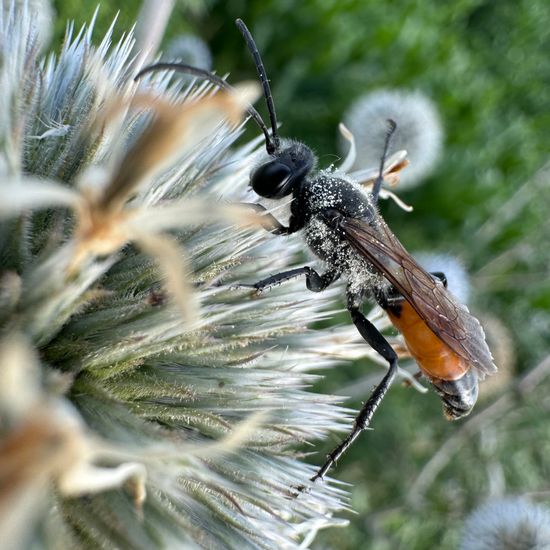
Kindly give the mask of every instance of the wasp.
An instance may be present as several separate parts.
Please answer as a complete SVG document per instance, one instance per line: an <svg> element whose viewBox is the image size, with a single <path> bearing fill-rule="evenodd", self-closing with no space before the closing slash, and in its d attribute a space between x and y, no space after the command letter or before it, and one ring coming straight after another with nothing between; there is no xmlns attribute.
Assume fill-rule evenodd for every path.
<svg viewBox="0 0 550 550"><path fill-rule="evenodd" d="M477 399L479 380L497 371L480 323L447 288L444 273L427 273L407 251L390 229L380 214L377 207L383 181L390 142L397 124L390 120L377 176L370 190L342 174L316 169L317 158L308 146L299 141L280 139L273 97L262 59L250 32L242 20L238 19L236 23L252 55L263 90L271 125L270 131L258 112L250 105L248 112L263 132L268 159L252 171L249 184L258 196L269 199L291 199L289 225L284 225L260 204L249 205L264 215L267 228L276 235L289 235L302 231L307 247L328 266L322 274L308 265L272 275L249 286L260 292L302 275L310 292L321 292L342 277L346 280L346 303L352 321L362 337L388 364L387 372L366 401L355 419L350 433L328 456L311 481L321 479L356 439L370 424L373 416L396 376L398 365L398 355L386 339L361 311L362 305L366 300L375 301L387 314L391 322L402 335L410 353L443 402L444 415L450 420L458 419L470 413ZM147 72L161 69L185 72L208 80L222 88L232 88L224 80L207 71L179 63L157 63L142 70L136 79Z"/></svg>

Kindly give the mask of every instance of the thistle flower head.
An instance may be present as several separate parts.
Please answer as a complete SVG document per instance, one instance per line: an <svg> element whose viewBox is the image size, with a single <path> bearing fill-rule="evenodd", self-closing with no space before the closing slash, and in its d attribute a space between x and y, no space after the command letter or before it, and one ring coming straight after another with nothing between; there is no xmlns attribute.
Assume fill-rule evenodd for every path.
<svg viewBox="0 0 550 550"><path fill-rule="evenodd" d="M0 27L0 44L6 47L0 74L4 97L0 111L1 172L0 177L0 304L0 329L18 345L3 344L0 362L16 388L0 413L12 421L1 434L0 476L15 483L0 483L0 539L13 541L12 548L36 544L54 547L230 547L295 548L320 528L345 523L333 515L345 507L342 491L327 483L296 499L289 498L292 488L312 476L313 467L304 463L295 446L341 428L348 415L335 398L306 391L317 378L307 371L335 363L334 345L306 326L330 314L332 291L319 298L306 295L298 281L256 300L248 291L231 289L231 283L253 280L270 269L290 267L300 244L292 238L281 248L263 231L251 227L246 213L221 202L250 200L247 182L254 155L254 145L235 146L242 129L238 122L250 98L249 87L239 94L212 94L208 84L189 89L161 74L150 75L137 84L133 80L131 33L112 47L110 31L97 47L92 44L92 25L75 34L70 25L60 55L39 59L28 12L12 10ZM201 313L189 322L189 303L201 303Z"/></svg>
<svg viewBox="0 0 550 550"><path fill-rule="evenodd" d="M432 101L419 91L414 92L398 90L378 90L360 97L351 105L344 115L344 122L355 137L358 154L354 168L359 170L369 166L376 166L382 154L383 138L387 129L387 120L392 118L398 125L392 141L390 153L401 150L407 151L410 164L401 176L401 187L412 187L429 175L435 167L441 151L443 139L443 131L438 112Z"/></svg>
<svg viewBox="0 0 550 550"><path fill-rule="evenodd" d="M465 523L460 546L460 550L492 550L498 548L504 550L545 550L550 548L550 511L542 506L534 504L523 498L510 498L497 501L488 502L472 513Z"/></svg>

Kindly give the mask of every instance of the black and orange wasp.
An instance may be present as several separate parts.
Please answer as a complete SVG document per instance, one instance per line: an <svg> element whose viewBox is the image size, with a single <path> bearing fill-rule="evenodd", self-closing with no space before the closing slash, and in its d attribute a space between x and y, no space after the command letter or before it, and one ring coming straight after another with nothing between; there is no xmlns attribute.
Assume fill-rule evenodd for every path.
<svg viewBox="0 0 550 550"><path fill-rule="evenodd" d="M447 289L444 273L427 273L411 256L390 229L378 211L377 205L383 181L390 142L397 124L389 119L380 166L370 191L345 175L316 169L317 158L309 147L294 140L284 140L279 137L273 97L262 60L253 38L243 21L239 19L236 23L253 57L263 89L271 124L270 132L258 112L251 105L247 110L264 134L268 160L257 167L250 176L251 187L261 197L272 199L292 197L288 227L282 224L263 206L256 204L250 206L263 214L270 232L286 236L303 230L306 244L316 256L325 262L327 270L320 274L308 265L270 276L250 286L260 292L299 276L305 276L307 289L319 293L341 277L347 280L346 294L347 308L356 327L363 339L388 362L389 368L360 411L349 434L328 456L311 481L321 479L349 447L359 434L368 427L375 412L395 377L398 366L398 355L386 339L361 311L363 301L370 299L376 301L402 335L410 353L441 399L446 417L451 420L463 417L472 410L478 396L478 380L497 371L479 321ZM173 70L201 77L227 90L232 87L223 80L207 71L180 63L158 63L142 69L136 78L150 71Z"/></svg>

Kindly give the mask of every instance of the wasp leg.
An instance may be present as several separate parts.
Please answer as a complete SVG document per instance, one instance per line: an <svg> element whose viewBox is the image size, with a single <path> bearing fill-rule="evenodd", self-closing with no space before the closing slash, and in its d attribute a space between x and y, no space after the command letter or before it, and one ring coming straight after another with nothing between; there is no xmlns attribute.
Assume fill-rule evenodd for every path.
<svg viewBox="0 0 550 550"><path fill-rule="evenodd" d="M404 302L404 297L393 287L391 287L384 292L374 290L374 296L378 304L382 309L387 310L388 308L397 307ZM446 275L442 272L436 271L438 272L430 272L430 275L442 282L445 288L447 288L448 284Z"/></svg>
<svg viewBox="0 0 550 550"><path fill-rule="evenodd" d="M355 419L353 428L346 438L329 454L325 463L311 479L312 483L323 478L326 473L348 449L361 432L369 427L372 418L396 375L398 364L397 354L379 331L359 310L359 301L356 296L349 295L348 307L353 321L359 332L366 342L389 363L389 370L380 382L375 388Z"/></svg>
<svg viewBox="0 0 550 550"><path fill-rule="evenodd" d="M243 286L249 286L256 289L259 293L299 276L306 274L306 285L308 289L314 292L319 292L327 288L333 282L337 280L340 276L340 272L333 269L328 269L324 274L319 274L313 269L308 266L294 269L276 274L250 285L240 285Z"/></svg>
<svg viewBox="0 0 550 550"><path fill-rule="evenodd" d="M238 203L239 205L248 207L257 214L261 215L261 224L264 229L275 235L288 235L296 231L296 229L292 229L283 225L270 213L269 213L265 207L259 204L251 203Z"/></svg>
<svg viewBox="0 0 550 550"><path fill-rule="evenodd" d="M383 151L380 162L379 173L375 181L371 192L371 196L372 200L375 205L378 203L379 194L382 184L384 180L384 165L388 155L389 147L391 139L394 134L397 127L396 123L391 119L387 119L388 125Z"/></svg>

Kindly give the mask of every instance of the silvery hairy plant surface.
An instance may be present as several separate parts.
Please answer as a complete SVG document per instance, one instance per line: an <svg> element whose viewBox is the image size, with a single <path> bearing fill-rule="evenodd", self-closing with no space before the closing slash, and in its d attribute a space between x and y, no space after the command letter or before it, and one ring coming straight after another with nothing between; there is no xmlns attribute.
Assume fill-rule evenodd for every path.
<svg viewBox="0 0 550 550"><path fill-rule="evenodd" d="M261 141L238 145L246 107L257 93L256 85L237 86L235 92L216 92L203 83L178 84L166 73L148 76L137 84L131 32L112 45L112 28L97 46L92 44L93 23L77 32L69 25L60 53L41 56L30 9L4 6L0 13L0 261L0 539L11 548L289 548L306 547L320 528L346 523L334 515L346 508L344 491L327 481L296 497L292 488L305 482L315 471L297 448L342 428L350 416L334 396L319 395L307 389L318 377L307 372L370 352L349 327L314 332L309 325L332 314L334 291L312 296L298 280L260 297L232 286L290 266L302 246L295 240L278 241L234 203L253 200L246 185Z"/></svg>

